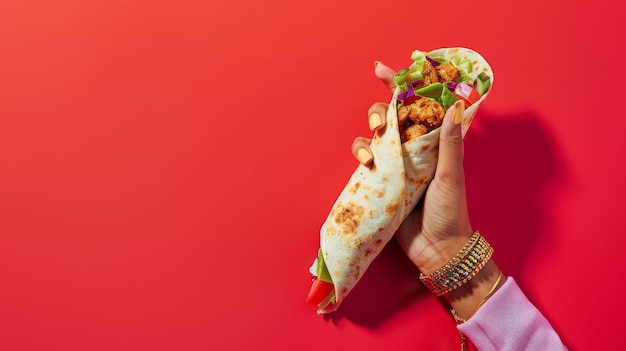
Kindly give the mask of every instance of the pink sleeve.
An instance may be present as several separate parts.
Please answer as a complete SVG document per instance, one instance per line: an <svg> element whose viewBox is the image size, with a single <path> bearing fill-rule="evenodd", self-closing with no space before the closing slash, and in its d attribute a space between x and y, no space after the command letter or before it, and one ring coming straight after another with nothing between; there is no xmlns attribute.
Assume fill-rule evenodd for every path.
<svg viewBox="0 0 626 351"><path fill-rule="evenodd" d="M546 319L527 298L513 279L509 277L498 291L466 322L458 325L458 329L481 351L495 351L508 350L512 351L523 350L566 350L559 337Z"/></svg>

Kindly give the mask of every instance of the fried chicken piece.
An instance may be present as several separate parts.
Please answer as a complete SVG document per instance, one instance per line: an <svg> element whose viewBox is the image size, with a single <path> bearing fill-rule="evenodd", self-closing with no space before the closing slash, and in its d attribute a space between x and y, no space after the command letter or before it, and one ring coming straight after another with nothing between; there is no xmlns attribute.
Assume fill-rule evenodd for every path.
<svg viewBox="0 0 626 351"><path fill-rule="evenodd" d="M431 130L440 126L442 122L446 112L443 106L435 100L423 98L408 106L410 110L408 117L416 124L423 124L430 130Z"/></svg>
<svg viewBox="0 0 626 351"><path fill-rule="evenodd" d="M435 69L438 75L439 79L439 81L443 83L450 82L455 82L459 76L459 70L454 65L450 64L441 64L434 68Z"/></svg>
<svg viewBox="0 0 626 351"><path fill-rule="evenodd" d="M410 105L402 105L398 110L398 115L397 113L398 119L398 125L401 126L405 125L409 117L409 116L411 109Z"/></svg>
<svg viewBox="0 0 626 351"><path fill-rule="evenodd" d="M439 78L437 72L435 68L428 60L424 60L422 73L424 82L423 86L426 86L439 81Z"/></svg>
<svg viewBox="0 0 626 351"><path fill-rule="evenodd" d="M435 100L428 98L421 98L408 105L403 105L398 108L397 112L399 129L402 143L419 137L440 126L442 122L446 112L443 106ZM426 59L423 64L423 83L419 83L420 87L427 86L433 83L439 82L446 83L452 81L456 81L459 75L458 69L452 64L440 64L436 67Z"/></svg>
<svg viewBox="0 0 626 351"><path fill-rule="evenodd" d="M427 127L421 124L413 124L403 129L400 134L401 140L402 143L415 139L427 133L428 131Z"/></svg>

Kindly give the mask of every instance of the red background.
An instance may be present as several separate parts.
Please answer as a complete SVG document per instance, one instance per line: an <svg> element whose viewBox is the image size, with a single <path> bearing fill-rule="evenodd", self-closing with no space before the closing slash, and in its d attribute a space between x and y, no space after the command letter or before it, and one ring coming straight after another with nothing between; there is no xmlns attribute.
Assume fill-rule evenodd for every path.
<svg viewBox="0 0 626 351"><path fill-rule="evenodd" d="M371 102L388 100L389 94L372 74L375 59L398 69L409 64L411 50L456 46L473 47L489 61L495 72L494 90L480 110L466 139L466 170L472 223L496 246L495 259L519 284L555 327L571 350L619 349L623 343L621 323L611 322L624 316L623 279L625 169L624 66L623 12L619 1L463 1L429 2L383 1L233 1L61 0L55 1L3 0L0 5L0 350L306 350L383 349L406 350L458 350L458 337L449 314L418 283L416 272L392 240L336 314L321 318L304 301L311 281L307 269L317 252L320 226L356 163L349 150L353 136L369 134L366 113Z"/></svg>

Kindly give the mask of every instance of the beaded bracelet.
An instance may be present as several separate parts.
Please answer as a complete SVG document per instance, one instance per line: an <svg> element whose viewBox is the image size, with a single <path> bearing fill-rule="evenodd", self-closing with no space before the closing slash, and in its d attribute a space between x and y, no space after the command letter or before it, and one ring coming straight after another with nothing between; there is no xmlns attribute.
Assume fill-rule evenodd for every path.
<svg viewBox="0 0 626 351"><path fill-rule="evenodd" d="M493 254L493 249L481 235L477 230L453 259L451 259L448 263L430 275L426 275L420 274L420 280L425 284L427 288L437 296L441 296L454 290L471 280L486 264Z"/></svg>

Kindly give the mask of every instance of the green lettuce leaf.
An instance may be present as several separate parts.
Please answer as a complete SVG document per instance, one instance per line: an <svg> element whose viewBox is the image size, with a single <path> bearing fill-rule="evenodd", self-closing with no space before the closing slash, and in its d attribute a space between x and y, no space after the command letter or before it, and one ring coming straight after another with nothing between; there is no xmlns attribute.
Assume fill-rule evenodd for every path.
<svg viewBox="0 0 626 351"><path fill-rule="evenodd" d="M321 280L333 284L332 279L326 266L321 248L320 248L318 252L317 263L317 270L316 272L317 278Z"/></svg>

